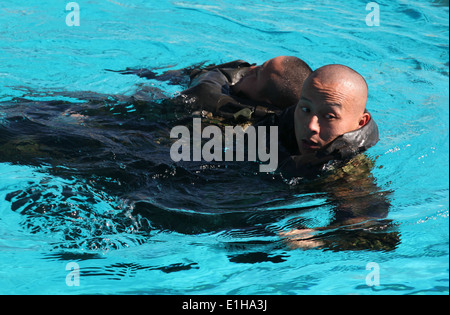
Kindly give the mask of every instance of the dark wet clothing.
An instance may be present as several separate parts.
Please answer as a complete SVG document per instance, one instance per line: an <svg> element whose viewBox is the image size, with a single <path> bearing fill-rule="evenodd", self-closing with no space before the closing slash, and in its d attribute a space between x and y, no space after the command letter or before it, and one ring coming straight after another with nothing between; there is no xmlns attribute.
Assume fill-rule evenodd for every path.
<svg viewBox="0 0 450 315"><path fill-rule="evenodd" d="M252 65L242 60L237 60L227 63L208 67L191 71L189 88L181 92L182 97L187 98L184 103L195 103L195 109L207 111L217 116L238 121L249 120L255 118L261 118L269 114L281 113L280 109L265 103L252 101L234 92L233 87L242 77L246 75Z"/></svg>
<svg viewBox="0 0 450 315"><path fill-rule="evenodd" d="M324 149L317 152L315 162L304 162L298 148L295 133L294 119L295 105L284 111L281 115L273 115L257 123L257 125L274 126L278 126L278 137L279 141L278 150L279 171L288 176L306 176L315 174L327 169L327 166L335 165L341 162L345 162L375 145L379 140L379 134L377 125L372 117L365 126L357 130L346 133L336 139Z"/></svg>
<svg viewBox="0 0 450 315"><path fill-rule="evenodd" d="M346 161L370 148L378 142L378 128L372 117L366 126L338 137L326 148L316 154L317 159L312 163L302 161L302 157L299 152L294 129L294 116L295 106L282 110L264 103L257 103L237 95L233 91L233 85L241 79L249 70L251 65L241 59L227 63L194 70L190 74L190 87L181 93L188 100L184 100L186 104L194 103L197 109L209 112L216 116L228 119L235 123L247 121L252 123L256 126L278 126L278 137L279 141L278 152L279 170L289 176L304 176L316 174L328 166L339 161Z"/></svg>
<svg viewBox="0 0 450 315"><path fill-rule="evenodd" d="M200 66L178 70L171 70L161 75L157 75L153 71L145 69L129 69L119 72L123 74L135 74L141 77L166 81L173 83L182 82L189 87L183 91L179 97L171 100L174 104L179 104L189 112L201 111L206 123L222 125L251 124L255 126L278 126L278 169L285 177L314 177L323 171L335 169L376 144L379 140L378 129L373 117L363 128L344 134L336 139L324 149L317 152L314 161L305 161L304 157L299 152L295 134L294 121L295 105L283 110L261 102L255 102L235 93L233 87L251 68L251 64L240 59L219 65L212 65L204 67Z"/></svg>
<svg viewBox="0 0 450 315"><path fill-rule="evenodd" d="M370 174L371 164L360 154L330 175L287 185L277 176L262 174L254 176L254 164L238 162L228 164L199 162L173 163L169 157L170 140L168 135L174 123L179 124L173 102L149 102L151 92L158 99L158 90L146 90L132 97L114 97L83 92L63 95L51 95L77 98L86 102L46 101L39 102L18 98L11 102L2 104L2 116L0 120L0 162L28 165L42 166L42 171L52 175L39 180L30 179L29 185L9 193L4 199L12 204L10 209L27 217L22 224L33 233L57 233L65 236L57 245L59 249L69 246L73 248L122 248L123 233L137 232L136 244L151 238L153 231L160 229L189 234L225 231L239 235L250 232L262 235L274 235L273 227L289 222L285 228L306 228L303 212L311 210L310 196L327 196L327 201L313 207L331 207L333 212L329 231L322 230L316 239L324 242L323 246L335 250L341 249L388 250L394 249L399 239L398 234L379 218L386 218L390 206L389 200ZM328 161L318 165L302 165L295 138L293 114L295 106L280 113L265 114L258 121L261 126L279 126L279 166L283 173L293 167L292 175L314 170L321 170L331 162L358 154L376 143L379 137L374 120L360 130L343 135L334 141L322 154ZM225 87L231 87L234 81L227 76L227 70L213 68L209 70L193 70L191 87L196 86L196 77L207 86L220 87L219 102L212 102L216 114L231 113L233 120L236 113L229 107L238 97ZM165 74L158 76L150 70L130 70L123 72L156 79L167 78L177 83L179 77ZM115 210L97 214L97 202L111 203ZM363 218L363 223L349 227L349 220ZM113 223L118 236L114 237L108 227ZM206 81L212 74L223 81ZM243 99L243 107L254 113ZM113 199L127 203L114 205ZM234 69L238 74L244 70L238 67ZM237 246L245 246L245 242L237 242ZM211 108L204 102L205 111ZM233 261L243 259L235 255ZM337 228L340 224L345 225L344 229ZM294 208L291 201L297 199ZM79 217L89 220L74 220ZM67 226L67 217L72 223Z"/></svg>

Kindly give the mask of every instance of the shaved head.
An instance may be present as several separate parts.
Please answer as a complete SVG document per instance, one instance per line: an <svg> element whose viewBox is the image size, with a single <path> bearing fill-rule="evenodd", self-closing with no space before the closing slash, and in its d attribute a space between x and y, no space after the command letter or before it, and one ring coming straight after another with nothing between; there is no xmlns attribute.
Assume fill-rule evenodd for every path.
<svg viewBox="0 0 450 315"><path fill-rule="evenodd" d="M262 93L268 100L270 104L272 104L282 109L292 106L297 104L300 98L302 86L307 77L312 73L312 69L301 59L293 56L281 56L273 59L273 61L279 63L279 72L275 72L269 79Z"/></svg>
<svg viewBox="0 0 450 315"><path fill-rule="evenodd" d="M362 127L370 120L370 115L365 111L368 94L368 88L365 79L353 69L343 65L332 64L324 66L314 71L306 80L303 86L299 103L297 105L295 113L295 129L298 146L301 153L310 153L324 148L339 136Z"/></svg>
<svg viewBox="0 0 450 315"><path fill-rule="evenodd" d="M293 56L279 56L266 61L263 65L250 67L251 71L233 86L234 93L243 93L249 99L256 101L265 102L274 105L280 109L284 109L291 106L296 105L299 100L303 84L305 80L312 72L311 68L301 59Z"/></svg>
<svg viewBox="0 0 450 315"><path fill-rule="evenodd" d="M309 76L305 85L308 83L312 83L311 81L324 87L331 87L335 89L334 93L339 95L343 98L347 98L354 108L353 109L358 112L364 112L366 106L368 94L368 87L364 78L356 71L346 66L338 64L334 64L330 65L327 65L317 69Z"/></svg>

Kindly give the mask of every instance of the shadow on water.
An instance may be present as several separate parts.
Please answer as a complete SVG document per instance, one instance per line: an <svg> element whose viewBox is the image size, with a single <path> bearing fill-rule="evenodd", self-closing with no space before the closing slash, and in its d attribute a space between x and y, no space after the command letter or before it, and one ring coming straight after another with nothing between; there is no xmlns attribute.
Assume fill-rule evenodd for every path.
<svg viewBox="0 0 450 315"><path fill-rule="evenodd" d="M170 158L170 147L174 140L169 137L171 127L193 120L190 112L154 91L147 91L147 98L104 95L89 92L52 94L52 97L68 97L82 101L32 101L32 91L20 98L0 104L3 115L0 125L0 162L34 166L48 176L38 182L30 182L29 186L9 193L5 200L11 203L11 209L24 215L23 228L31 233L59 235L61 240L52 245L57 249L107 250L145 243L157 232L166 231L186 234L223 233L233 238L227 245L231 248L243 248L244 252L232 253L229 257L232 262L251 263L260 261L283 262L283 257L269 255L262 250L247 252L247 248L273 248L273 241L258 243L258 237L275 237L284 241L276 241L275 246L303 248L305 239L317 247L332 250L393 250L398 244L400 238L391 221L385 219L389 208L388 192L379 189L370 173L373 163L369 163L356 172L341 171L329 176L295 182L279 175L258 173L258 164L247 162L192 162L174 163ZM304 213L327 212L329 217L318 223L314 215L305 218ZM305 235L302 231L311 227L316 227L314 235ZM287 236L279 233L286 230L295 231ZM239 241L240 236L254 239L249 241ZM349 225L353 218L362 218Z"/></svg>

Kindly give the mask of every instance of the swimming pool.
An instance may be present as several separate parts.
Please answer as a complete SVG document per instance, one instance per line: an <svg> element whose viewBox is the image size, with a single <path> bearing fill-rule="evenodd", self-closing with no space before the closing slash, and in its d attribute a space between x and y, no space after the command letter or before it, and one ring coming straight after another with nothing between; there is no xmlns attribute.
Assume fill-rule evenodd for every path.
<svg viewBox="0 0 450 315"><path fill-rule="evenodd" d="M121 70L130 67L156 68L160 71L183 68L199 62L218 63L239 59L260 63L277 55L295 55L307 61L314 69L329 63L342 63L359 71L368 81L370 92L368 107L380 127L381 141L367 153L376 161L372 173L380 192L388 194L389 209L387 230L399 237L389 249L355 248L290 249L275 232L301 223L317 228L329 221L333 205L322 191L312 191L269 177L260 177L233 167L204 166L201 170L167 165L157 159L168 153L160 145L168 131L162 121L141 140L105 130L94 136L85 134L80 116L61 115L61 120L51 120L51 127L65 131L64 137L82 148L84 139L115 140L129 150L110 159L110 165L91 157L83 169L56 163L15 163L15 155L3 152L0 167L0 294L423 294L448 294L449 139L448 50L448 1L379 1L379 27L366 22L368 1L238 1L150 1L138 0L80 1L80 26L66 25L66 2L54 1L30 5L27 0L1 2L0 124L8 131L7 108L20 108L16 113L30 116L41 126L46 124L46 113L66 110L69 103L81 110L87 106L80 95L96 100L89 109L94 113L108 111L116 115L118 131L137 108L122 109L114 95L130 96L143 87L158 87L171 97L181 90L180 86L133 76L123 76L105 69ZM28 139L15 142L17 150L33 152L36 144ZM374 270L370 262L379 268L379 285L366 280ZM161 118L156 110L147 109L151 122ZM70 276L74 266L79 266L79 284ZM128 159L131 153L133 158L143 156L139 165ZM353 237L350 226L342 232ZM363 231L373 235L383 231Z"/></svg>

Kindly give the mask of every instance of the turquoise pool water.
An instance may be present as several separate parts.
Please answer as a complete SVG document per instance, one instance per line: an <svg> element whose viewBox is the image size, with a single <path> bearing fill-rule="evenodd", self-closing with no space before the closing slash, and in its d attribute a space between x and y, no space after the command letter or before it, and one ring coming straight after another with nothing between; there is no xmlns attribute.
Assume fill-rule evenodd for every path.
<svg viewBox="0 0 450 315"><path fill-rule="evenodd" d="M128 67L156 68L160 71L183 68L200 62L219 63L237 59L258 63L279 55L295 55L304 59L314 68L331 63L342 63L355 69L367 78L370 89L368 107L380 127L381 141L367 153L376 161L372 174L380 192L388 194L389 208L387 230L399 237L393 246L377 250L361 247L301 249L290 249L275 231L286 230L300 222L315 228L328 222L334 205L328 201L324 192L301 189L278 180L218 167L203 167L201 172L189 168L164 166L157 159L167 153L154 139L169 134L160 121L157 131L149 131L152 142L138 141L106 166L93 158L84 170L69 165L22 159L19 164L14 154L7 154L4 145L0 167L0 293L5 294L328 294L448 294L449 210L449 186L448 1L378 1L380 26L367 26L367 1L220 1L147 1L141 0L77 1L80 8L80 27L66 25L66 2L53 0L34 4L24 0L0 2L0 124L5 132L33 134L29 129L11 129L9 115L33 117L38 126L60 127L62 139L113 139L118 133L87 134L82 123L75 117L49 121L45 114L66 110L69 106L88 106L82 96L97 98L94 110L106 109L116 114L118 125L124 124L135 108L124 113L114 95L130 96L143 87L158 87L171 97L183 88L179 85L109 72L104 69L122 70ZM379 285L368 286L366 267L371 261L379 265ZM79 285L71 286L70 267L74 261L79 267ZM144 156L139 167L127 160L130 153L136 158L142 150ZM33 151L34 141L15 142L23 150ZM351 227L343 231L354 238Z"/></svg>

